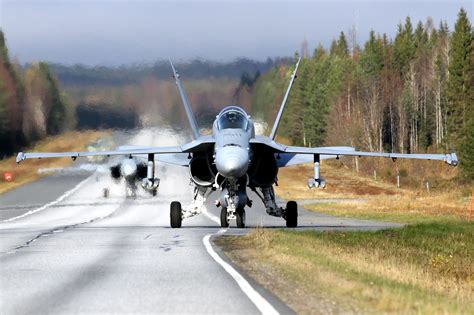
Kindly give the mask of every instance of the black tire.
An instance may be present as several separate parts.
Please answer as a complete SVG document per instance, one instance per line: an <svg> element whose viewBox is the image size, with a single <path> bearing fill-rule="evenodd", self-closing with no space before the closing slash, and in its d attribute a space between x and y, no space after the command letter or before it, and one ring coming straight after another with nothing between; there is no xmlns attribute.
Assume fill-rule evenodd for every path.
<svg viewBox="0 0 474 315"><path fill-rule="evenodd" d="M153 197L157 196L158 190L159 189L153 189L152 192L152 196L155 196Z"/></svg>
<svg viewBox="0 0 474 315"><path fill-rule="evenodd" d="M246 217L245 210L244 208L240 209L237 209L236 214L236 222L237 228L245 228L245 221Z"/></svg>
<svg viewBox="0 0 474 315"><path fill-rule="evenodd" d="M180 228L182 224L182 212L181 203L176 201L173 201L170 206L170 223L172 228Z"/></svg>
<svg viewBox="0 0 474 315"><path fill-rule="evenodd" d="M227 209L226 207L222 207L221 209L220 218L221 227L224 228L225 228L229 227L229 223L227 219Z"/></svg>
<svg viewBox="0 0 474 315"><path fill-rule="evenodd" d="M286 222L286 226L289 228L293 228L297 227L298 223L298 218L297 203L294 201L289 201L287 202L286 211L286 218L285 216Z"/></svg>

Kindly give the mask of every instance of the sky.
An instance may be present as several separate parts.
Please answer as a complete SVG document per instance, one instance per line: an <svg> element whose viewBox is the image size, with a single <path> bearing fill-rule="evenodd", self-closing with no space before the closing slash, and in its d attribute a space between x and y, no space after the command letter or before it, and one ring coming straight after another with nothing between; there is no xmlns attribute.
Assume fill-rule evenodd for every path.
<svg viewBox="0 0 474 315"><path fill-rule="evenodd" d="M398 24L409 15L414 25L419 20L425 21L428 16L432 17L436 26L445 19L452 31L459 9L464 6L472 23L473 1L455 0L444 1L398 0L359 1L339 0L334 1L246 0L228 0L214 1L180 0L169 1L150 0L0 0L0 27L4 30L11 56L23 63L41 60L65 64L108 65L118 65L134 63L149 63L171 57L175 60L184 61L196 58L219 61L228 61L240 57L264 60L268 57L292 56L295 51L300 49L304 39L308 40L310 52L320 43L329 48L330 42L343 30L346 34L352 28L356 29L357 40L362 45L372 28L379 33L386 33L393 38Z"/></svg>

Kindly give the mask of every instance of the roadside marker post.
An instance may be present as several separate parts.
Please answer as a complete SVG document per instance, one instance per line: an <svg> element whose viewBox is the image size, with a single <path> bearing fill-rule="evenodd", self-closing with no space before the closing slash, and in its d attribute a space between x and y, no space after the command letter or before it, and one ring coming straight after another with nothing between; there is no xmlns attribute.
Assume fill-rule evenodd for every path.
<svg viewBox="0 0 474 315"><path fill-rule="evenodd" d="M11 182L13 179L13 174L9 172L5 172L4 175L4 180L8 182Z"/></svg>

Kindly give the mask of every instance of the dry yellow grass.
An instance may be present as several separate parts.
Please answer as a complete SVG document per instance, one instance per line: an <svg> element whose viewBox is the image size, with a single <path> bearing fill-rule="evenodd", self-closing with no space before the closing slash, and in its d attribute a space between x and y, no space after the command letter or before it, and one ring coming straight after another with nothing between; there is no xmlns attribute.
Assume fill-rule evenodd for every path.
<svg viewBox="0 0 474 315"><path fill-rule="evenodd" d="M0 194L13 189L17 187L36 180L44 175L38 173L39 168L64 167L70 165L73 161L67 158L51 159L37 159L24 161L24 162L16 165L16 156L0 161ZM24 151L49 152L74 151L79 151L83 150L87 144L107 134L107 132L97 131L91 131L81 132L71 131L58 136L48 138L39 142L33 147ZM12 172L15 179L11 182L6 182L3 177L4 172Z"/></svg>
<svg viewBox="0 0 474 315"><path fill-rule="evenodd" d="M401 192L394 185L382 182L372 180L366 177L356 174L345 166L337 162L329 162L323 161L322 164L321 176L326 180L327 184L326 189L309 189L307 186L307 179L313 176L312 164L306 164L284 168L280 169L278 177L279 179L279 186L275 187L276 193L281 197L287 199L291 198L296 199L326 198L339 197L343 196L348 197L359 197L365 195L393 195Z"/></svg>
<svg viewBox="0 0 474 315"><path fill-rule="evenodd" d="M305 206L306 209L337 216L379 220L406 223L417 223L450 219L457 220L470 220L469 198L463 197L461 193L456 191L434 194L427 194L417 195L413 194L386 196L381 195L363 197L367 200L364 202L350 202L352 201L334 203L314 204Z"/></svg>

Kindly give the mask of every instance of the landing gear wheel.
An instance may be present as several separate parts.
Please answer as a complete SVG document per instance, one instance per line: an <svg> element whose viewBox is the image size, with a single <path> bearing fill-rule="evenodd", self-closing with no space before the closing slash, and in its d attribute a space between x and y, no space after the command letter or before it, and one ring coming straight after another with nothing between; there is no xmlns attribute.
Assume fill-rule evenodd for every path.
<svg viewBox="0 0 474 315"><path fill-rule="evenodd" d="M226 207L222 207L221 209L220 218L221 227L224 228L230 227L229 226L228 216L227 213L227 209Z"/></svg>
<svg viewBox="0 0 474 315"><path fill-rule="evenodd" d="M297 227L297 217L298 219L297 203L294 201L289 201L287 202L285 218L286 220L286 225L288 228L292 228Z"/></svg>
<svg viewBox="0 0 474 315"><path fill-rule="evenodd" d="M152 190L152 196L155 196L153 197L157 196L157 194L158 190L156 188Z"/></svg>
<svg viewBox="0 0 474 315"><path fill-rule="evenodd" d="M236 222L237 228L245 228L245 220L246 218L245 209L241 208L243 209L237 209L236 214Z"/></svg>
<svg viewBox="0 0 474 315"><path fill-rule="evenodd" d="M182 224L182 212L181 203L176 201L173 201L170 206L170 223L172 228L180 228Z"/></svg>
<svg viewBox="0 0 474 315"><path fill-rule="evenodd" d="M104 188L103 191L103 196L104 198L108 198L110 193L110 192L109 188Z"/></svg>

